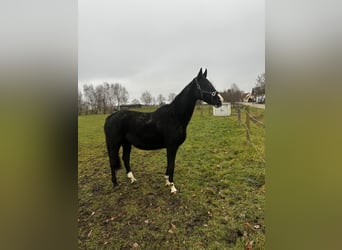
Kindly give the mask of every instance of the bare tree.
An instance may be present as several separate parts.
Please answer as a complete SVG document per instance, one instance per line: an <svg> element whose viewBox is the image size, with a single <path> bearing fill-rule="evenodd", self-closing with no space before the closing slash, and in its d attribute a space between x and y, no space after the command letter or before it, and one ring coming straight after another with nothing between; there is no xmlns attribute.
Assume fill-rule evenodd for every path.
<svg viewBox="0 0 342 250"><path fill-rule="evenodd" d="M227 101L233 103L242 101L243 93L239 88L236 83L233 83L230 88L231 89L224 90L221 94L225 101Z"/></svg>
<svg viewBox="0 0 342 250"><path fill-rule="evenodd" d="M118 109L120 109L120 105L125 104L128 102L129 95L128 92L125 87L118 83L115 83L113 86L113 93L115 97L117 104Z"/></svg>
<svg viewBox="0 0 342 250"><path fill-rule="evenodd" d="M153 100L153 98L151 94L147 91L146 91L144 92L143 92L140 98L141 102L146 105L151 105L151 104Z"/></svg>
<svg viewBox="0 0 342 250"><path fill-rule="evenodd" d="M100 113L102 111L105 115L106 107L105 92L104 85L97 85L95 89L96 94L97 112L98 113Z"/></svg>
<svg viewBox="0 0 342 250"><path fill-rule="evenodd" d="M104 82L102 85L98 85L94 88L93 84L88 84L90 85L84 84L83 87L83 93L84 91L83 97L81 92L79 92L79 108L84 107L82 111L88 113L88 109L93 113L98 113L102 112L103 113L111 112L116 104L119 109L120 105L128 103L129 94L125 87L118 83L113 84L113 83ZM83 101L83 106L80 106L80 97Z"/></svg>
<svg viewBox="0 0 342 250"><path fill-rule="evenodd" d="M256 87L254 88L256 93L254 94L259 95L264 95L265 93L265 73L261 73L261 74L257 76L256 83Z"/></svg>
<svg viewBox="0 0 342 250"><path fill-rule="evenodd" d="M256 85L261 87L261 90L262 88L264 92L265 90L265 73L260 73L262 74L258 75L256 80L256 82L257 80Z"/></svg>
<svg viewBox="0 0 342 250"><path fill-rule="evenodd" d="M105 108L104 112L108 112L110 113L112 112L112 108L114 105L114 97L111 93L111 86L112 84L107 83L109 82L105 82L103 83L104 93L104 100Z"/></svg>
<svg viewBox="0 0 342 250"><path fill-rule="evenodd" d="M232 101L233 103L242 101L242 94L243 94L241 90L239 88L236 83L234 83L231 85L232 97Z"/></svg>
<svg viewBox="0 0 342 250"><path fill-rule="evenodd" d="M81 91L78 91L78 115L81 115L83 110L83 96Z"/></svg>
<svg viewBox="0 0 342 250"><path fill-rule="evenodd" d="M133 104L140 104L140 101L136 99L134 99L130 102Z"/></svg>
<svg viewBox="0 0 342 250"><path fill-rule="evenodd" d="M259 103L265 103L265 73L261 73L261 74L257 76L255 87L252 90L252 94L256 97L256 101Z"/></svg>
<svg viewBox="0 0 342 250"><path fill-rule="evenodd" d="M176 95L175 93L170 93L168 97L168 100L170 103L175 99Z"/></svg>
<svg viewBox="0 0 342 250"><path fill-rule="evenodd" d="M93 113L96 113L98 109L97 106L96 97L96 93L92 84L88 85L86 84L84 85L83 86L84 94L85 98L85 102L87 107L87 111L90 110L92 114Z"/></svg>
<svg viewBox="0 0 342 250"><path fill-rule="evenodd" d="M157 102L160 106L165 104L165 102L166 98L161 94L159 94L157 98Z"/></svg>

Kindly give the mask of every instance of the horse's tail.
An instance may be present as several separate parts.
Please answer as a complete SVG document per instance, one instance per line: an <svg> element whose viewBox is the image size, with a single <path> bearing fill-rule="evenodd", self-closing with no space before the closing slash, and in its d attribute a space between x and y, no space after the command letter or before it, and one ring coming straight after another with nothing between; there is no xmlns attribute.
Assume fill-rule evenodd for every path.
<svg viewBox="0 0 342 250"><path fill-rule="evenodd" d="M119 155L113 155L118 153L112 148L114 147L113 140L111 132L111 119L115 112L107 117L105 121L104 126L105 137L108 155L110 159L111 165L112 168L113 166L115 170L117 170L121 168L121 162L119 157L117 156ZM111 162L114 160L115 158L115 162Z"/></svg>

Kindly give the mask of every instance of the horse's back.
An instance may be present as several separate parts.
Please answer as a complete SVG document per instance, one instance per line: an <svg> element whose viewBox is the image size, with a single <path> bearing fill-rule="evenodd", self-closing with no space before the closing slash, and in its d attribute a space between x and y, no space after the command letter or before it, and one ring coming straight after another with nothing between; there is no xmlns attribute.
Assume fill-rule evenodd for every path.
<svg viewBox="0 0 342 250"><path fill-rule="evenodd" d="M111 133L115 132L120 134L122 135L126 133L127 131L132 130L139 130L142 126L150 123L152 119L152 113L142 112L127 110L121 110L113 113L107 117L105 123L104 127L106 132Z"/></svg>
<svg viewBox="0 0 342 250"><path fill-rule="evenodd" d="M117 133L120 133L121 131L123 126L123 122L126 115L126 110L122 110L120 111L116 111L108 116L105 121L104 128L106 135L108 136L114 132L117 131Z"/></svg>

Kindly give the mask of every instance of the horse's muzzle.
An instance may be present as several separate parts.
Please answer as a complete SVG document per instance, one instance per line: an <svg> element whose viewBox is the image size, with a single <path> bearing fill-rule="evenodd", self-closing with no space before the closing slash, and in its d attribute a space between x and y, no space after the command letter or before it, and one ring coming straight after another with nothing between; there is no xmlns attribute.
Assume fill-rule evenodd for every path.
<svg viewBox="0 0 342 250"><path fill-rule="evenodd" d="M222 96L219 94L217 94L217 96L219 99L216 104L215 107L218 108L222 106L224 100Z"/></svg>

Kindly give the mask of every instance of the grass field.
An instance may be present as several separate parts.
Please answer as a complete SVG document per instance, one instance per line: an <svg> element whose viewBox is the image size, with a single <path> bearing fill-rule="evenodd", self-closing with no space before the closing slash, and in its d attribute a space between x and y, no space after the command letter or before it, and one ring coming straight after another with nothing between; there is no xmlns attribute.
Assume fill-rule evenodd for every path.
<svg viewBox="0 0 342 250"><path fill-rule="evenodd" d="M264 249L265 239L264 209L265 203L265 165L260 156L264 151L264 143L265 131L251 122L251 138L259 152L254 149L246 139L246 131L243 125L239 127L236 116L224 117L215 117L210 114L211 107L202 106L202 112L196 109L187 131L187 139L178 151L174 176L175 185L178 190L177 195L170 195L170 188L165 186L164 174L166 167L166 150L144 151L133 148L131 156L132 170L138 181L131 185L123 167L117 174L119 189L113 191L110 174L109 162L105 146L103 126L106 115L79 116L78 147L78 195L79 209L78 228L79 232L78 245L80 249ZM263 122L264 111L251 108L250 113ZM246 118L242 112L242 122ZM250 248L246 247L249 242Z"/></svg>

